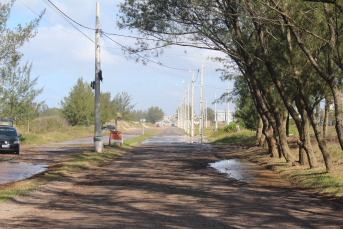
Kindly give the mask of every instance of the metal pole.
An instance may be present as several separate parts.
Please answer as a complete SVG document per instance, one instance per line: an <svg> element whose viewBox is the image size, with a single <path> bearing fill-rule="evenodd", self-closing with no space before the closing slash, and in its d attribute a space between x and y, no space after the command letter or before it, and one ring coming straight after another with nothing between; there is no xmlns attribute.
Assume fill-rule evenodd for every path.
<svg viewBox="0 0 343 229"><path fill-rule="evenodd" d="M190 122L189 118L190 112L189 107L190 109L189 104L189 84L188 82L188 87L187 98L188 102L187 100L187 134L190 134L190 125L189 120Z"/></svg>
<svg viewBox="0 0 343 229"><path fill-rule="evenodd" d="M229 79L227 79L227 125L229 125Z"/></svg>
<svg viewBox="0 0 343 229"><path fill-rule="evenodd" d="M98 1L96 4L96 22L95 43L95 117L95 122L94 143L94 151L97 152L103 152L103 140L101 135L100 106L100 81L99 77L100 69L100 6Z"/></svg>
<svg viewBox="0 0 343 229"><path fill-rule="evenodd" d="M216 100L216 92L215 94L215 129L217 130L218 129L217 120L217 113Z"/></svg>
<svg viewBox="0 0 343 229"><path fill-rule="evenodd" d="M194 73L192 70L192 100L191 115L191 135L193 138L194 134Z"/></svg>
<svg viewBox="0 0 343 229"><path fill-rule="evenodd" d="M207 120L207 111L208 113L207 109L208 111L207 106L207 100L206 98L206 103L205 116L205 127L207 128L208 127Z"/></svg>
<svg viewBox="0 0 343 229"><path fill-rule="evenodd" d="M200 97L200 113L199 132L199 143L201 144L203 141L203 55L202 53L201 62L201 80Z"/></svg>

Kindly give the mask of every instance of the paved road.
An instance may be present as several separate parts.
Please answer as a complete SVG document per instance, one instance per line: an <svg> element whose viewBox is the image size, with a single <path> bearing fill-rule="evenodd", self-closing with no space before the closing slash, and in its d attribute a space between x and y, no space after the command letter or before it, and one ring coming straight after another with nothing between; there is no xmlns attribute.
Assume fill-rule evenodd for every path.
<svg viewBox="0 0 343 229"><path fill-rule="evenodd" d="M230 158L238 158L242 156L232 148L215 149L205 145L181 143L169 143L165 144L161 143L145 144L131 150L124 156L102 167L59 182L51 183L28 195L0 205L0 227L9 228L183 228L343 228L343 210L342 206L331 201L307 194L294 188L286 188L262 186L242 183L227 178L213 170L207 168L207 163ZM168 128L159 133L161 137L173 135L183 136L178 128Z"/></svg>

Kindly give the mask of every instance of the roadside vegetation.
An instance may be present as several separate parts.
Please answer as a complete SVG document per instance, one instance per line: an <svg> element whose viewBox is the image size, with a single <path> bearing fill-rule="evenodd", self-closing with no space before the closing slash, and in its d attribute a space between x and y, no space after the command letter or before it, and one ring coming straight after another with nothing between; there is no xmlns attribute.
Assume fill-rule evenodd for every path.
<svg viewBox="0 0 343 229"><path fill-rule="evenodd" d="M259 142L256 136L256 131L241 128L241 131L237 132L232 127L237 124L232 124L228 126L219 128L217 132L213 132L214 125L204 130L204 136L212 145L220 147L228 146L232 146L238 149L239 154L250 161L257 163L263 167L277 173L282 178L288 181L296 187L303 188L314 193L318 193L337 198L343 201L343 152L340 147L337 137L334 133L335 132L334 127L329 127L328 132L329 133L327 140L333 163L333 171L330 173L326 173L324 158L322 156L316 140L313 136L313 130L309 130L312 136L311 140L313 149L317 162L317 167L311 169L308 163L303 166L300 165L298 156L299 154L299 148L297 142L298 137L299 137L297 132L287 138L291 155L295 158L295 162L291 163L287 162L284 157L271 157L266 146L260 146L255 144ZM212 133L209 132L212 128Z"/></svg>

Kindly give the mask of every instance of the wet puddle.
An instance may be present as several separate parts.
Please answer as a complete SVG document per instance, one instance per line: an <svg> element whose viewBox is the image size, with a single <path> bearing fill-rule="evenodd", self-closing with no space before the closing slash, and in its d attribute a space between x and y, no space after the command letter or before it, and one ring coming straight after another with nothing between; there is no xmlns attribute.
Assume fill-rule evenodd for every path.
<svg viewBox="0 0 343 229"><path fill-rule="evenodd" d="M73 144L93 144L94 142L93 137L88 137L84 138L77 138L73 140L57 143L53 143L56 144L68 144L66 145ZM139 136L140 135L125 135L124 133L123 137L123 141L124 140L132 138ZM104 143L109 142L109 136L107 135L108 136L103 136L103 141Z"/></svg>
<svg viewBox="0 0 343 229"><path fill-rule="evenodd" d="M264 185L282 187L289 186L290 184L269 171L263 168L257 164L249 162L250 161L239 159L232 159L228 160L224 160L217 162L213 163L209 163L210 167L215 169L221 173L227 174L226 176L237 180L241 182Z"/></svg>
<svg viewBox="0 0 343 229"><path fill-rule="evenodd" d="M20 163L1 162L0 165L0 175L1 173L0 180L0 184L8 182L13 182L25 179L30 177L47 169L48 165L35 165L30 163L18 162Z"/></svg>
<svg viewBox="0 0 343 229"><path fill-rule="evenodd" d="M155 135L146 140L141 143L144 144L166 144L185 143L196 143L200 142L196 139L192 138L187 135L179 135L159 136ZM207 140L203 140L203 142L207 143Z"/></svg>

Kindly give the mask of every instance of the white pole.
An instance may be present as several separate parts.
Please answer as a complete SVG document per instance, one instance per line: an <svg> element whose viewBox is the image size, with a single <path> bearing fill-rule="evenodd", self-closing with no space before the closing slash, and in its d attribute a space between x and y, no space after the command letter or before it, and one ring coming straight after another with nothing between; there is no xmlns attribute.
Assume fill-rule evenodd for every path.
<svg viewBox="0 0 343 229"><path fill-rule="evenodd" d="M228 92L227 97L227 125L229 125L229 79L227 79L227 94Z"/></svg>
<svg viewBox="0 0 343 229"><path fill-rule="evenodd" d="M192 70L192 100L191 115L191 135L193 138L194 134L194 73Z"/></svg>
<svg viewBox="0 0 343 229"><path fill-rule="evenodd" d="M218 129L217 120L217 113L216 100L216 92L215 94L215 129L217 130Z"/></svg>
<svg viewBox="0 0 343 229"><path fill-rule="evenodd" d="M190 98L189 93L189 82L188 84L188 88L187 97L188 101L187 102L187 134L190 134L190 121L189 117L190 113L189 107L190 109L189 105L190 107L189 100L189 96Z"/></svg>
<svg viewBox="0 0 343 229"><path fill-rule="evenodd" d="M208 115L207 111L208 113L207 109L208 111L207 106L207 98L206 100L206 104L205 117L205 126L207 129L208 125L207 123L208 121L207 117L208 118L207 114Z"/></svg>
<svg viewBox="0 0 343 229"><path fill-rule="evenodd" d="M199 117L200 115L199 130L199 143L201 144L203 141L203 55L202 53L201 62L201 80L200 97L200 112Z"/></svg>
<svg viewBox="0 0 343 229"><path fill-rule="evenodd" d="M96 2L96 21L95 42L95 108L95 112L94 116L95 120L94 142L94 151L100 153L98 152L103 152L103 142L101 134L100 105L100 83L99 74L101 70L100 69L100 16L100 7L99 2Z"/></svg>

